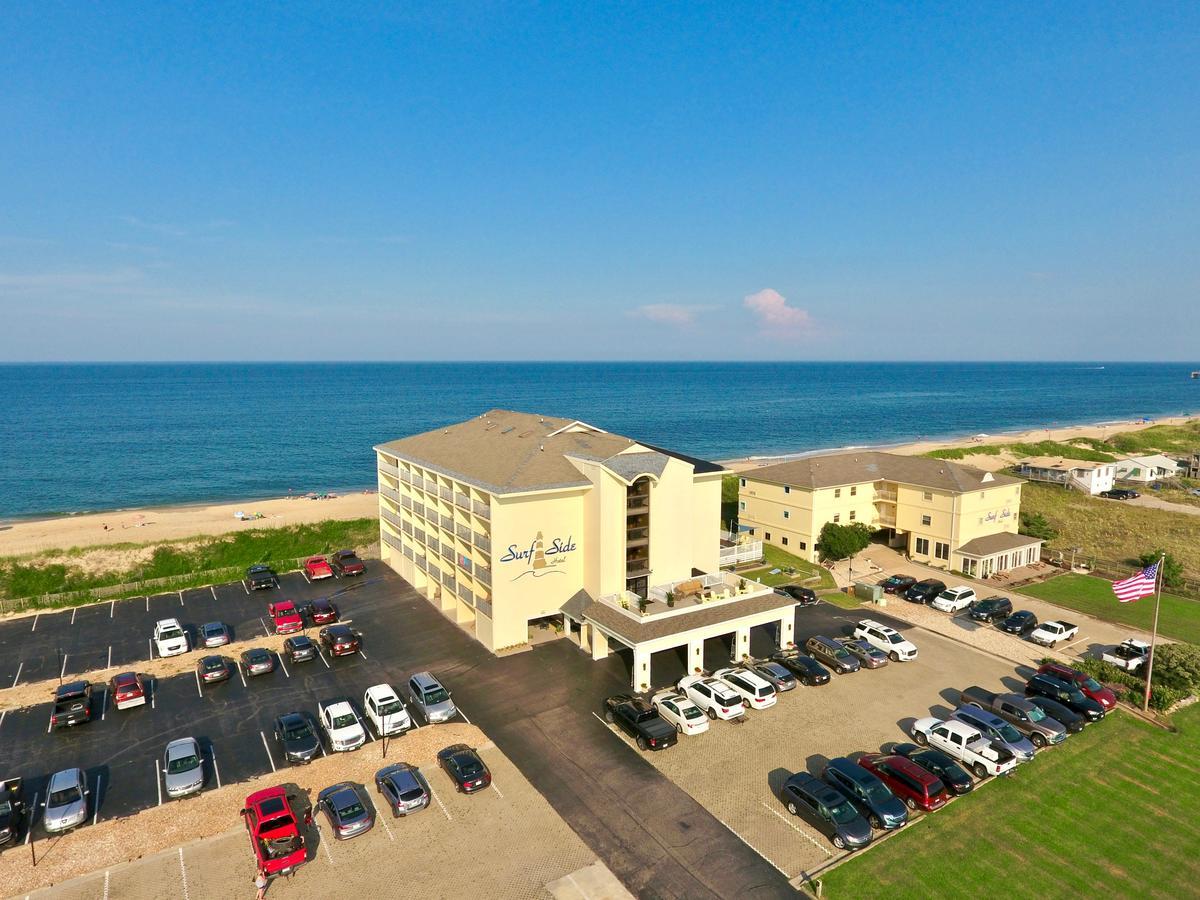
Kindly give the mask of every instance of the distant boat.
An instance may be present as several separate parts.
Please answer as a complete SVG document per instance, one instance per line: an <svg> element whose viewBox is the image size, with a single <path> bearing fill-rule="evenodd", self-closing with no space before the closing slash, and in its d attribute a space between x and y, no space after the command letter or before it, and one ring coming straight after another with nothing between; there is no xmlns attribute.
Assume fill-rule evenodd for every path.
<svg viewBox="0 0 1200 900"><path fill-rule="evenodd" d="M1192 371L1191 374L1191 378L1194 379L1200 379L1200 371Z"/></svg>

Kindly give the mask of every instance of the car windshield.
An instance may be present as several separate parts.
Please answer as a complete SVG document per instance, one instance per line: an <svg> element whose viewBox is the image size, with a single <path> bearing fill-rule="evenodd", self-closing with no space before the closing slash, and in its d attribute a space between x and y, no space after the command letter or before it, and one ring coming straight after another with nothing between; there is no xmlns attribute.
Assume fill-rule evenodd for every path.
<svg viewBox="0 0 1200 900"><path fill-rule="evenodd" d="M204 632L209 635L219 633L221 630L221 626L217 624L206 624L204 627Z"/></svg>
<svg viewBox="0 0 1200 900"><path fill-rule="evenodd" d="M1040 722L1047 718L1045 712L1035 705L1032 705L1030 709L1025 711L1028 718L1031 722L1036 723Z"/></svg>
<svg viewBox="0 0 1200 900"><path fill-rule="evenodd" d="M334 717L333 722L333 728L346 728L357 724L357 718L352 714L345 714Z"/></svg>
<svg viewBox="0 0 1200 900"><path fill-rule="evenodd" d="M439 687L437 688L429 689L424 692L424 700L427 705L443 703L449 700L448 692L443 688Z"/></svg>
<svg viewBox="0 0 1200 900"><path fill-rule="evenodd" d="M8 815L11 813L12 809L11 803L8 801L0 801L0 816L4 815Z"/></svg>
<svg viewBox="0 0 1200 900"><path fill-rule="evenodd" d="M1075 689L1071 689L1067 691L1067 695L1071 703L1080 704L1085 703L1086 699L1082 692Z"/></svg>
<svg viewBox="0 0 1200 900"><path fill-rule="evenodd" d="M394 698L386 701L379 704L378 711L380 715L391 715L401 712L403 708L399 700Z"/></svg>
<svg viewBox="0 0 1200 900"><path fill-rule="evenodd" d="M832 650L833 656L838 659L849 658L850 654L844 647L838 647Z"/></svg>
<svg viewBox="0 0 1200 900"><path fill-rule="evenodd" d="M1103 688L1093 677L1088 677L1081 683L1086 690L1093 692L1100 692Z"/></svg>
<svg viewBox="0 0 1200 900"><path fill-rule="evenodd" d="M473 777L481 772L482 766L478 760L469 756L462 755L455 757L455 766L463 777Z"/></svg>
<svg viewBox="0 0 1200 900"><path fill-rule="evenodd" d="M269 660L269 655L264 651L258 650L260 651L250 651L247 655L247 657L252 664L260 664Z"/></svg>
<svg viewBox="0 0 1200 900"><path fill-rule="evenodd" d="M81 794L78 786L73 786L57 791L51 792L48 799L48 805L51 807L57 807L62 806L76 802L81 799Z"/></svg>
<svg viewBox="0 0 1200 900"><path fill-rule="evenodd" d="M409 802L416 800L424 796L424 791L419 788L411 788L399 794L399 797L402 801Z"/></svg>
<svg viewBox="0 0 1200 900"><path fill-rule="evenodd" d="M168 774L177 774L193 770L199 766L199 758L194 754L190 754L186 756L173 759L168 762L167 771Z"/></svg>
<svg viewBox="0 0 1200 900"><path fill-rule="evenodd" d="M999 733L1005 742L1012 744L1020 743L1023 739L1020 733L1010 724L1006 722L998 729Z"/></svg>
<svg viewBox="0 0 1200 900"><path fill-rule="evenodd" d="M887 635L888 641L893 644L902 643L905 639L898 633L891 633Z"/></svg>
<svg viewBox="0 0 1200 900"><path fill-rule="evenodd" d="M160 639L165 640L176 639L184 636L182 630L178 628L169 628L163 630L160 634Z"/></svg>
<svg viewBox="0 0 1200 900"><path fill-rule="evenodd" d="M857 818L858 814L854 806L846 800L829 810L831 820L837 824L848 824Z"/></svg>
<svg viewBox="0 0 1200 900"><path fill-rule="evenodd" d="M883 803L894 796L882 782L866 785L865 792L867 800L873 803Z"/></svg>
<svg viewBox="0 0 1200 900"><path fill-rule="evenodd" d="M291 740L295 740L311 736L311 727L306 723L299 723L287 728L284 732L285 739Z"/></svg>

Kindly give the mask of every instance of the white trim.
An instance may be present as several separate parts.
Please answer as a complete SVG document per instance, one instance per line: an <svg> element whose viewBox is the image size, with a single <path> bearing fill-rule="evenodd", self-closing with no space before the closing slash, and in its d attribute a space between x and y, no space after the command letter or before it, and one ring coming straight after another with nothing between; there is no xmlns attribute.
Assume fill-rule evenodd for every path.
<svg viewBox="0 0 1200 900"><path fill-rule="evenodd" d="M605 434L609 432L589 424L580 420L575 420L544 436L547 438L553 437L565 432L577 426L590 430L596 433Z"/></svg>

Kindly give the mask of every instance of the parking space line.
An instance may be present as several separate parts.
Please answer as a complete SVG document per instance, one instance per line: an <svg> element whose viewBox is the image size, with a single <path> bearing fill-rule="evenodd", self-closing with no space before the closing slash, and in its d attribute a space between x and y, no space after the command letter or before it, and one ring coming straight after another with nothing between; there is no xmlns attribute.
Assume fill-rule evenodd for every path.
<svg viewBox="0 0 1200 900"><path fill-rule="evenodd" d="M14 688L17 686L23 665L23 661L20 661L18 667L16 674L15 674L12 686Z"/></svg>
<svg viewBox="0 0 1200 900"><path fill-rule="evenodd" d="M152 638L148 638L149 657L149 661L153 663L153 645Z"/></svg>
<svg viewBox="0 0 1200 900"><path fill-rule="evenodd" d="M286 677L290 678L290 675L288 671L284 662L283 655L280 653L276 653L275 655L278 660L280 665L283 670Z"/></svg>
<svg viewBox="0 0 1200 900"><path fill-rule="evenodd" d="M827 857L832 857L834 854L816 840L806 833L781 813L764 802L760 801L762 806L777 817L787 825L823 852L825 853Z"/></svg>
<svg viewBox="0 0 1200 900"><path fill-rule="evenodd" d="M149 610L149 596L147 595L145 599L145 607L147 613Z"/></svg>
<svg viewBox="0 0 1200 900"><path fill-rule="evenodd" d="M321 650L318 648L318 655L321 660L325 665L327 669L331 667L328 662L325 658Z"/></svg>
<svg viewBox="0 0 1200 900"><path fill-rule="evenodd" d="M215 749L210 748L212 755L212 762L215 776L217 781L218 789L222 787L215 751Z"/></svg>
<svg viewBox="0 0 1200 900"><path fill-rule="evenodd" d="M386 819L381 816L377 815L377 819L384 827L387 833L390 840L394 842L394 836L390 828L387 823Z"/></svg>
<svg viewBox="0 0 1200 900"><path fill-rule="evenodd" d="M185 864L184 862L183 849L181 846L178 851L181 873L184 900L190 900Z"/></svg>
<svg viewBox="0 0 1200 900"><path fill-rule="evenodd" d="M107 700L107 685L102 690L102 713L101 720L104 721L106 716Z"/></svg>
<svg viewBox="0 0 1200 900"><path fill-rule="evenodd" d="M105 870L104 886L103 893L103 900L108 900L109 895L110 870Z"/></svg>
<svg viewBox="0 0 1200 900"><path fill-rule="evenodd" d="M318 745L320 750L323 757L326 757L327 755L323 742L319 741Z"/></svg>
<svg viewBox="0 0 1200 900"><path fill-rule="evenodd" d="M78 607L72 607L72 613L70 623L72 626L74 623Z"/></svg>
<svg viewBox="0 0 1200 900"><path fill-rule="evenodd" d="M259 619L262 626L264 632L264 636L269 637L270 633L266 626L264 621L260 615Z"/></svg>
<svg viewBox="0 0 1200 900"><path fill-rule="evenodd" d="M218 599L215 590L215 586L211 585L210 586L210 591L215 602Z"/></svg>
<svg viewBox="0 0 1200 900"><path fill-rule="evenodd" d="M311 584L312 583L306 572L302 570L302 575L307 583Z"/></svg>
<svg viewBox="0 0 1200 900"><path fill-rule="evenodd" d="M198 669L193 669L194 672L198 694L202 699L203 697L202 688L198 672Z"/></svg>
<svg viewBox="0 0 1200 900"><path fill-rule="evenodd" d="M319 837L319 841L326 851L327 858L330 864L331 865L335 865L329 846L329 841L326 840L322 830L319 825L316 826Z"/></svg>
<svg viewBox="0 0 1200 900"><path fill-rule="evenodd" d="M115 611L115 599L110 602L110 619L112 618Z"/></svg>
<svg viewBox="0 0 1200 900"><path fill-rule="evenodd" d="M154 767L157 792L158 805L162 806L162 795L161 776L158 765L157 760L152 760Z"/></svg>
<svg viewBox="0 0 1200 900"><path fill-rule="evenodd" d="M157 680L152 676L150 680L151 682L151 689L150 693L152 710L156 708Z"/></svg>
<svg viewBox="0 0 1200 900"><path fill-rule="evenodd" d="M431 785L428 785L431 794L448 821L452 821L452 817L436 792Z"/></svg>
<svg viewBox="0 0 1200 900"><path fill-rule="evenodd" d="M100 805L100 800L102 780L102 775L98 775L97 778L96 789L94 795L94 804L93 827L98 822L98 818Z"/></svg>
<svg viewBox="0 0 1200 900"><path fill-rule="evenodd" d="M468 724L472 724L471 722L461 707L456 707L458 714L461 715L464 720Z"/></svg>
<svg viewBox="0 0 1200 900"><path fill-rule="evenodd" d="M243 670L243 669L240 663L234 663L237 669L244 688L247 687L247 684Z"/></svg>
<svg viewBox="0 0 1200 900"><path fill-rule="evenodd" d="M52 711L48 719L47 734L51 733L53 726L54 715Z"/></svg>
<svg viewBox="0 0 1200 900"><path fill-rule="evenodd" d="M276 767L268 744L264 733L260 730L260 736L271 766L272 772L276 772Z"/></svg>
<svg viewBox="0 0 1200 900"><path fill-rule="evenodd" d="M360 649L359 648L358 654L365 660L367 659L364 652Z"/></svg>
<svg viewBox="0 0 1200 900"><path fill-rule="evenodd" d="M39 792L35 792L32 803L30 807L30 817L26 833L24 844L28 846L37 812Z"/></svg>
<svg viewBox="0 0 1200 900"><path fill-rule="evenodd" d="M112 669L111 661L112 651L112 647L110 644L108 648L107 664L106 669Z"/></svg>
<svg viewBox="0 0 1200 900"><path fill-rule="evenodd" d="M31 629L31 633L36 631L36 627L40 614L40 613L35 614Z"/></svg>
<svg viewBox="0 0 1200 900"><path fill-rule="evenodd" d="M179 592L178 590L179 599L181 607L183 607L184 606L183 593L181 589Z"/></svg>
<svg viewBox="0 0 1200 900"><path fill-rule="evenodd" d="M241 583L243 587L246 594L247 595L251 594L244 580Z"/></svg>
<svg viewBox="0 0 1200 900"><path fill-rule="evenodd" d="M60 672L60 682L65 674L65 670L69 656L69 653L64 653L63 657L62 666Z"/></svg>
<svg viewBox="0 0 1200 900"><path fill-rule="evenodd" d="M0 727L2 727L3 722L7 712L7 710L0 710Z"/></svg>
<svg viewBox="0 0 1200 900"><path fill-rule="evenodd" d="M498 787L496 783L493 778L491 785L493 789L501 799L505 799L503 794Z"/></svg>

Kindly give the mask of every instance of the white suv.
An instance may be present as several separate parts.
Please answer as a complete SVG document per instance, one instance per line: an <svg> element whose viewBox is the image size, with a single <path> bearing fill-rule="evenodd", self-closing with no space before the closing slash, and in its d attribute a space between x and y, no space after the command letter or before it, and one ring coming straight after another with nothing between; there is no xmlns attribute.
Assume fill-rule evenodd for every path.
<svg viewBox="0 0 1200 900"><path fill-rule="evenodd" d="M742 697L743 701L752 709L765 709L775 705L777 701L777 694L775 688L763 678L740 667L718 669L713 676L726 684Z"/></svg>
<svg viewBox="0 0 1200 900"><path fill-rule="evenodd" d="M698 675L684 676L677 684L677 689L708 715L710 719L733 719L744 715L745 709L742 699L732 688L716 678Z"/></svg>
<svg viewBox="0 0 1200 900"><path fill-rule="evenodd" d="M976 599L976 594L972 588L961 586L944 589L932 602L932 607L940 611L955 613L969 607Z"/></svg>
<svg viewBox="0 0 1200 900"><path fill-rule="evenodd" d="M363 709L380 737L402 733L412 728L412 721L409 713L395 691L388 684L380 684L367 688L364 695Z"/></svg>
<svg viewBox="0 0 1200 900"><path fill-rule="evenodd" d="M873 620L866 619L858 622L855 628L854 637L865 641L872 646L886 653L892 661L909 661L918 657L917 647L906 639L895 629Z"/></svg>
<svg viewBox="0 0 1200 900"><path fill-rule="evenodd" d="M319 704L318 708L320 723L328 738L331 750L344 752L359 749L366 741L366 733L358 717L349 702L342 700Z"/></svg>
<svg viewBox="0 0 1200 900"><path fill-rule="evenodd" d="M706 731L709 724L701 710L691 701L676 692L667 690L656 694L652 699L652 704L662 719L675 726L679 734L694 735Z"/></svg>
<svg viewBox="0 0 1200 900"><path fill-rule="evenodd" d="M153 637L156 649L160 657L167 657L186 653L189 649L189 642L187 634L182 627L178 619L170 618L156 622Z"/></svg>

